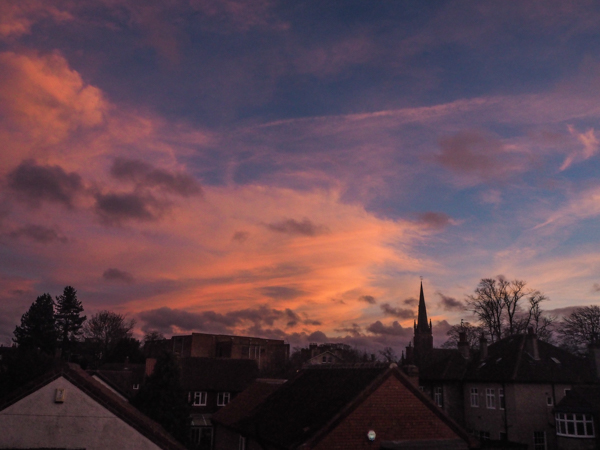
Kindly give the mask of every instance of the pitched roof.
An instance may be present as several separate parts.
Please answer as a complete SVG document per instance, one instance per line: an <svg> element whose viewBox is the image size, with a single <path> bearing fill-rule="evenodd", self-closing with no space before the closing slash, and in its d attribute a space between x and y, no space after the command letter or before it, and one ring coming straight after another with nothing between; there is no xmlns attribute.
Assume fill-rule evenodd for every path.
<svg viewBox="0 0 600 450"><path fill-rule="evenodd" d="M560 412L592 413L596 413L600 412L600 385L590 385L586 386L574 386L560 402L555 406L555 411Z"/></svg>
<svg viewBox="0 0 600 450"><path fill-rule="evenodd" d="M546 382L584 383L593 381L593 374L587 361L551 344L538 340L539 359L535 359L527 347L527 339L532 338L525 335L515 335L503 339L489 346L487 357L482 360L479 356L479 352L472 352L472 357L468 360L464 359L457 350L451 350L444 355L440 353L431 361L419 368L421 378L430 381L455 381L459 380L470 381L517 382L521 383ZM434 349L435 354L442 349Z"/></svg>
<svg viewBox="0 0 600 450"><path fill-rule="evenodd" d="M60 363L44 374L28 383L7 396L0 400L0 411L16 403L60 377L65 378L83 392L161 448L167 450L185 450L184 446L178 442L165 430L158 424L121 399L107 388L96 381L76 364Z"/></svg>
<svg viewBox="0 0 600 450"><path fill-rule="evenodd" d="M247 416L250 412L264 401L267 397L280 388L285 380L276 380L272 381L258 380L251 384L248 388L235 397L227 406L221 409L216 413L212 415L212 420L229 427L234 426L235 423Z"/></svg>
<svg viewBox="0 0 600 450"><path fill-rule="evenodd" d="M188 357L180 359L182 382L182 387L186 390L191 391L198 390L215 391L240 392L247 388L258 376L258 367L255 360L241 359L210 358L198 357Z"/></svg>
<svg viewBox="0 0 600 450"><path fill-rule="evenodd" d="M133 391L132 388L133 384L140 384L144 381L145 369L145 364L137 364L133 365L129 365L127 369L113 370L113 367L103 368L87 372L91 375L99 378L109 386L121 394L126 397L131 397Z"/></svg>
<svg viewBox="0 0 600 450"><path fill-rule="evenodd" d="M252 436L260 441L279 448L295 448L300 445L320 439L332 429L361 402L374 392L381 384L391 376L396 376L411 392L428 406L432 412L442 419L460 436L468 441L468 436L415 387L396 367L392 368L386 365L368 364L352 365L341 364L308 367L299 372L298 375L273 392L255 407L246 409L247 414L239 413L239 420L235 421L233 415L224 417L218 414L214 416L215 422L224 424L247 436Z"/></svg>

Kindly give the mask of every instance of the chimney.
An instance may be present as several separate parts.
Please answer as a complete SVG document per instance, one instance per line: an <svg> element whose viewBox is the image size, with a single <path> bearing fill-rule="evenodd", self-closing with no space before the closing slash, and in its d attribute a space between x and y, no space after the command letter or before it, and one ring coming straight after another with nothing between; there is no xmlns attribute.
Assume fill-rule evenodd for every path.
<svg viewBox="0 0 600 450"><path fill-rule="evenodd" d="M588 348L589 352L589 358L592 365L592 369L595 375L597 380L600 380L600 342L595 335L591 343Z"/></svg>
<svg viewBox="0 0 600 450"><path fill-rule="evenodd" d="M458 350L464 359L469 359L470 353L469 343L467 341L466 336L466 332L462 331L459 334Z"/></svg>
<svg viewBox="0 0 600 450"><path fill-rule="evenodd" d="M479 340L480 346L480 360L482 360L486 359L488 355L487 340L484 334L482 333Z"/></svg>
<svg viewBox="0 0 600 450"><path fill-rule="evenodd" d="M540 360L537 335L534 332L533 327L529 326L526 338L526 351L531 355L534 360Z"/></svg>
<svg viewBox="0 0 600 450"><path fill-rule="evenodd" d="M411 342L409 342L409 344L406 348L406 360L408 364L413 364L414 362L414 349Z"/></svg>
<svg viewBox="0 0 600 450"><path fill-rule="evenodd" d="M419 386L419 371L417 366L410 364L412 365L406 365L402 367L402 371L407 377L412 384L417 387Z"/></svg>
<svg viewBox="0 0 600 450"><path fill-rule="evenodd" d="M150 376L153 372L157 361L155 358L148 358L146 359L145 368L145 374L146 376Z"/></svg>

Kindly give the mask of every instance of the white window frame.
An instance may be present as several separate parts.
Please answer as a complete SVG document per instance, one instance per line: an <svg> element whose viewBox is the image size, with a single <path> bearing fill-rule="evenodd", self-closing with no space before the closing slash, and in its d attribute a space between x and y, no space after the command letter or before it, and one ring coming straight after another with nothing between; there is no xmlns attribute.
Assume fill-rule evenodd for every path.
<svg viewBox="0 0 600 450"><path fill-rule="evenodd" d="M132 389L135 390L139 390L140 386L138 383L134 383L136 384L133 384Z"/></svg>
<svg viewBox="0 0 600 450"><path fill-rule="evenodd" d="M205 391L194 391L193 394L193 401L192 405L195 406L206 406L207 402L207 392Z"/></svg>
<svg viewBox="0 0 600 450"><path fill-rule="evenodd" d="M217 402L217 406L226 406L230 401L230 393L228 392L220 392L218 393Z"/></svg>
<svg viewBox="0 0 600 450"><path fill-rule="evenodd" d="M558 436L562 436L578 438L595 438L595 430L593 418L592 414L562 413L559 412L555 414L556 424L556 433Z"/></svg>
<svg viewBox="0 0 600 450"><path fill-rule="evenodd" d="M443 389L441 386L438 386L434 387L434 400L435 404L439 407L443 407Z"/></svg>
<svg viewBox="0 0 600 450"><path fill-rule="evenodd" d="M493 388L486 388L486 408L489 409L496 409L496 402L495 389Z"/></svg>
<svg viewBox="0 0 600 450"><path fill-rule="evenodd" d="M473 386L470 390L470 406L473 407L479 407L479 397L478 388L474 387Z"/></svg>
<svg viewBox="0 0 600 450"><path fill-rule="evenodd" d="M547 448L546 434L545 431L534 431L533 436L533 450L546 450Z"/></svg>
<svg viewBox="0 0 600 450"><path fill-rule="evenodd" d="M240 435L239 439L238 450L246 450L246 437Z"/></svg>
<svg viewBox="0 0 600 450"><path fill-rule="evenodd" d="M498 395L499 399L498 404L500 410L504 410L506 406L505 403L505 399L504 388L499 388L498 391Z"/></svg>

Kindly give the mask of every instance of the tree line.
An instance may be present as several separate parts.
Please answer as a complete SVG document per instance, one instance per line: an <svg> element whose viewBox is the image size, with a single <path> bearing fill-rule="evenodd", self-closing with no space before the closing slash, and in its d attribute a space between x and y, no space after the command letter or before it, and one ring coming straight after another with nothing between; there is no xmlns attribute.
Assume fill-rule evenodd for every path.
<svg viewBox="0 0 600 450"><path fill-rule="evenodd" d="M465 322L452 326L448 332L449 339L442 346L446 348L455 348L458 342L460 332L464 332L471 347L477 348L479 339L483 335L493 343L508 336L525 333L530 327L540 339L557 345L573 353L580 354L586 353L589 345L599 343L600 333L600 307L596 305L577 307L571 313L560 320L555 316L545 313L542 308L542 303L548 301L547 297L538 290L527 287L526 281L516 279L511 281L501 276L481 279L473 294L467 296L465 309L474 315L475 323Z"/></svg>

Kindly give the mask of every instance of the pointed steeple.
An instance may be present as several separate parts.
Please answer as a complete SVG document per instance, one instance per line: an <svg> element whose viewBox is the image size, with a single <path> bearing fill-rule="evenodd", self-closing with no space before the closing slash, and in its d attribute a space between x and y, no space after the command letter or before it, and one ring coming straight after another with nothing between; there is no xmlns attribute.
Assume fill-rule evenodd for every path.
<svg viewBox="0 0 600 450"><path fill-rule="evenodd" d="M418 307L418 316L417 327L416 327L419 332L429 332L430 328L428 322L425 301L424 297L422 281L421 280L420 291L420 295Z"/></svg>

